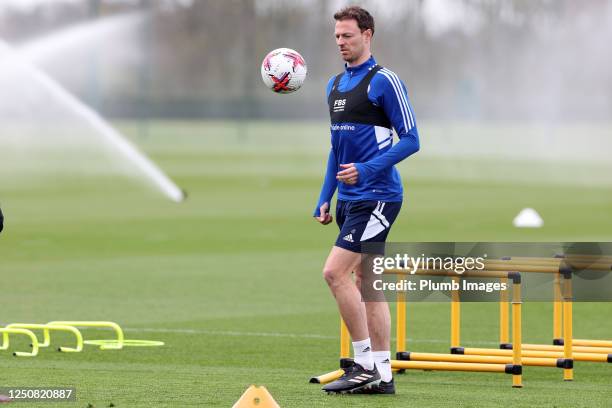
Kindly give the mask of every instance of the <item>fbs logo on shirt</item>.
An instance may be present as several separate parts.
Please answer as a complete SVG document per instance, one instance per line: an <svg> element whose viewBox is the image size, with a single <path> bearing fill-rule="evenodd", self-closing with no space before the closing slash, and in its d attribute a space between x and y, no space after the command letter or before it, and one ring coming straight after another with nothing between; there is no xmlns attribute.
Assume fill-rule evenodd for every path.
<svg viewBox="0 0 612 408"><path fill-rule="evenodd" d="M338 99L334 101L333 108L333 112L341 112L345 110L346 100L347 99Z"/></svg>

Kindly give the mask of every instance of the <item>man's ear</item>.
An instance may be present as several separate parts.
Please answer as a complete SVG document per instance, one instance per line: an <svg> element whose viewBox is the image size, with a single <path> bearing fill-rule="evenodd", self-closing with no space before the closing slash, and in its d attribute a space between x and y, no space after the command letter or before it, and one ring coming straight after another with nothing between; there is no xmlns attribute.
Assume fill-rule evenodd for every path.
<svg viewBox="0 0 612 408"><path fill-rule="evenodd" d="M373 34L371 29L367 29L363 31L363 34L368 41L368 42L372 42L371 41Z"/></svg>

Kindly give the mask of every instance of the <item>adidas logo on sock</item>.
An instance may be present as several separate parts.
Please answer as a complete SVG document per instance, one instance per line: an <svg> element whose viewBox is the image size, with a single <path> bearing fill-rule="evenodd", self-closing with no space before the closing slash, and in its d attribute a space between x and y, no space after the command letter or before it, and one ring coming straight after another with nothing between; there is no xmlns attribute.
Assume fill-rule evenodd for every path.
<svg viewBox="0 0 612 408"><path fill-rule="evenodd" d="M344 235L343 240L350 242L354 242L352 235L353 234L349 234L345 236Z"/></svg>
<svg viewBox="0 0 612 408"><path fill-rule="evenodd" d="M380 363L389 364L390 364L390 360L388 358L384 360Z"/></svg>
<svg viewBox="0 0 612 408"><path fill-rule="evenodd" d="M372 349L368 346L369 347L367 347L361 351L364 352L362 353L368 352Z"/></svg>

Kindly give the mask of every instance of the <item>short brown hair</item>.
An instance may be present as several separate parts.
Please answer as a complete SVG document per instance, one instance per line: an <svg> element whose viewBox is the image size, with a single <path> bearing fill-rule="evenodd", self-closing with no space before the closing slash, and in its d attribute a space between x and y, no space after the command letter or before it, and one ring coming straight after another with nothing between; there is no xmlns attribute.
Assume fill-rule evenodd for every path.
<svg viewBox="0 0 612 408"><path fill-rule="evenodd" d="M375 27L374 20L371 14L366 10L361 7L357 6L349 6L340 10L334 14L334 19L337 21L348 20L352 19L356 21L361 31L362 32L370 28L373 36Z"/></svg>

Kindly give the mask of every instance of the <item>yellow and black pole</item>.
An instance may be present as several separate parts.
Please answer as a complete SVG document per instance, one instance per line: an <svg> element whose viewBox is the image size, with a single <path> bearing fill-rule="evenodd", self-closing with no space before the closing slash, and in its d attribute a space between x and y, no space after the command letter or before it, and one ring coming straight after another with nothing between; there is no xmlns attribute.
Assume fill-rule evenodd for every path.
<svg viewBox="0 0 612 408"><path fill-rule="evenodd" d="M572 275L571 270L564 271L563 288L563 324L564 356L565 360L571 363L573 362L572 351L573 353L573 341L572 318L573 308L572 285ZM573 381L573 363L564 369L564 381Z"/></svg>
<svg viewBox="0 0 612 408"><path fill-rule="evenodd" d="M396 298L396 358L400 359L401 354L406 351L406 291L397 291ZM397 373L403 373L406 371L403 369L399 369ZM399 282L401 279L401 275L397 275L397 281Z"/></svg>
<svg viewBox="0 0 612 408"><path fill-rule="evenodd" d="M451 348L460 346L460 328L461 322L460 298L458 290L452 290L451 295ZM460 283L460 278L455 276L451 279L458 284Z"/></svg>
<svg viewBox="0 0 612 408"><path fill-rule="evenodd" d="M509 343L509 304L508 289L500 291L499 313L500 327L499 341L500 345L507 344ZM504 287L509 288L508 283L508 277L500 278L500 282Z"/></svg>
<svg viewBox="0 0 612 408"><path fill-rule="evenodd" d="M561 289L561 274L555 274L553 284L553 345L563 345L562 332L562 311L563 305Z"/></svg>
<svg viewBox="0 0 612 408"><path fill-rule="evenodd" d="M346 358L350 358L350 334L347 326L344 320L341 317L340 322L340 359Z"/></svg>
<svg viewBox="0 0 612 408"><path fill-rule="evenodd" d="M521 315L522 311L521 280L520 274L517 272L513 274L512 305L512 339L515 346L513 349L513 388L522 388L522 358L521 354L522 350L522 319Z"/></svg>
<svg viewBox="0 0 612 408"><path fill-rule="evenodd" d="M521 292L522 280L520 272L508 272L506 281L512 279L512 297L511 301L512 317L512 343L507 343L508 333L502 327L508 327L509 316L504 315L502 303L507 303L503 301L508 299L507 291L502 291L500 299L500 349L512 349L512 363L508 368L511 372L513 376L512 380L514 388L522 388L522 367L523 363L522 354L522 294ZM536 363L536 360L529 362Z"/></svg>

